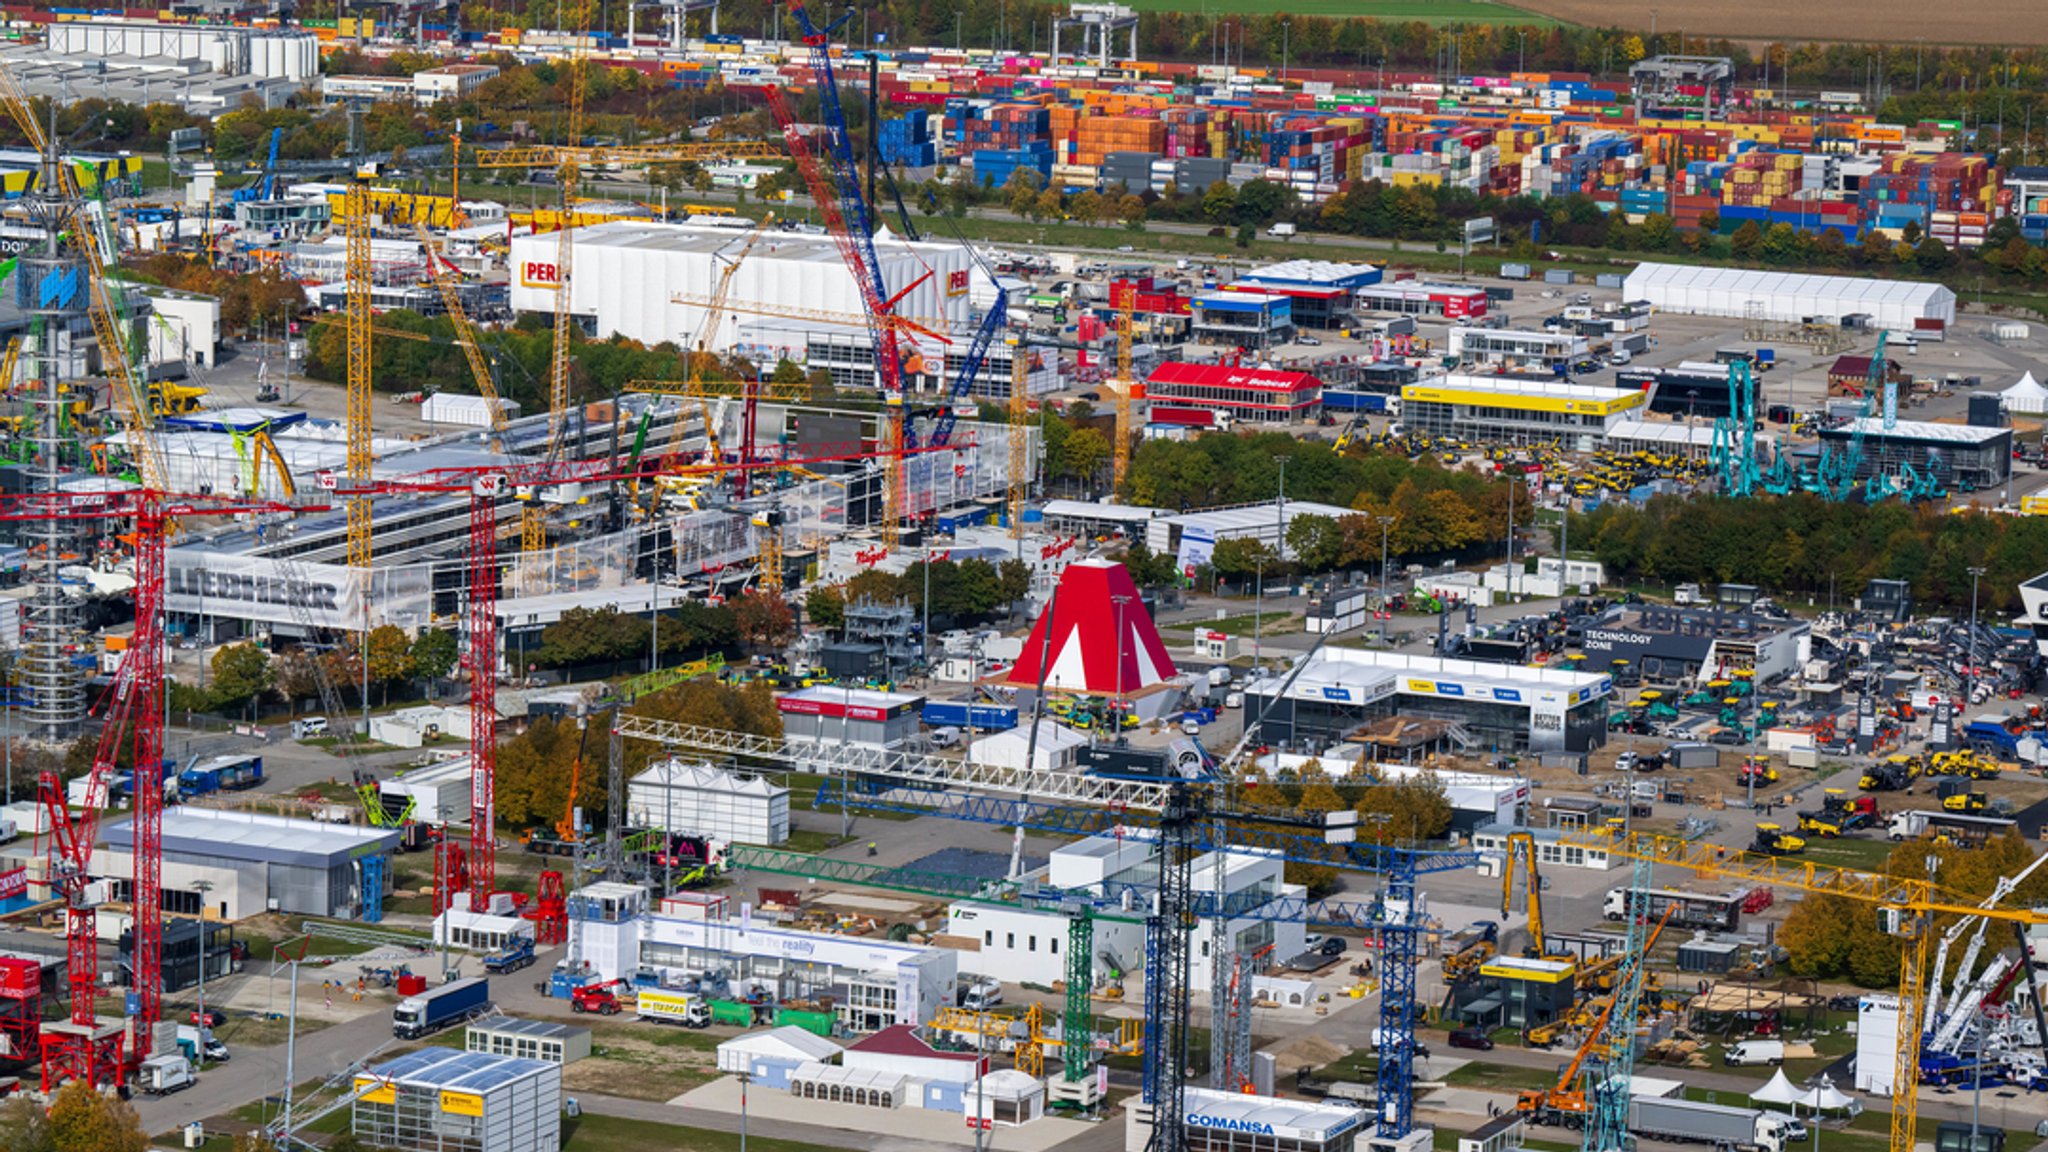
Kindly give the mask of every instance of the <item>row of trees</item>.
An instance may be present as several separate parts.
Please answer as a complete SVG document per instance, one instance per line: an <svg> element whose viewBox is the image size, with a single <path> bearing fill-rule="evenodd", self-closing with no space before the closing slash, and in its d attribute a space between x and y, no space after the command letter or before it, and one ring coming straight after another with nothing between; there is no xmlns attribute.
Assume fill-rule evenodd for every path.
<svg viewBox="0 0 2048 1152"><path fill-rule="evenodd" d="M1837 895L1809 894L1793 906L1776 939L1787 951L1787 969L1795 975L1816 979L1846 979L1867 987L1895 987L1899 973L1900 939L1881 930L1875 905ZM1938 859L1937 878L1949 904L1969 905L1990 894L2000 877L2018 874L2035 856L2025 840L2015 832L1973 849L1921 840L1904 842L1892 850L1884 868L1888 876L1921 878L1930 875L1927 860ZM2048 897L2048 877L2034 876L2022 883L2006 902L2015 907L2037 906ZM1937 917L1931 931L1942 933L1958 918L1954 914Z"/></svg>
<svg viewBox="0 0 2048 1152"><path fill-rule="evenodd" d="M538 645L524 650L524 660L541 669L565 669L645 660L658 637L662 662L669 664L711 652L732 650L740 646L776 646L787 642L793 634L794 619L786 601L763 593L750 591L719 605L687 600L661 612L658 627L648 618L609 607L595 609L571 608L560 619L542 630Z"/></svg>
<svg viewBox="0 0 2048 1152"><path fill-rule="evenodd" d="M1847 605L1872 578L1908 580L1918 603L1967 608L1972 596L1971 566L1986 569L1976 586L1981 612L1993 614L2019 609L2018 584L2048 568L2048 521L2035 517L1948 511L1936 505L1837 503L1801 494L1750 499L1654 497L1642 506L1613 501L1572 519L1571 540L1575 555L1589 552L1603 563L1613 583L1750 582L1776 592Z"/></svg>
<svg viewBox="0 0 2048 1152"><path fill-rule="evenodd" d="M229 712L258 708L274 696L290 703L319 696L322 675L342 694L358 694L365 670L362 652L367 651L368 681L388 701L391 688L418 681L431 683L445 679L453 672L459 657L459 644L454 632L429 628L412 635L397 626L385 625L371 630L362 651L352 641L323 652L299 648L277 655L250 642L218 647L209 662L210 678L204 689L179 684L174 690L173 708L181 710L213 710Z"/></svg>
<svg viewBox="0 0 2048 1152"><path fill-rule="evenodd" d="M1429 775L1396 783L1374 780L1355 765L1333 778L1313 761L1296 777L1264 782L1244 789L1243 800L1249 808L1288 811L1308 817L1351 808L1362 816L1359 834L1363 841L1380 845L1425 843L1440 837L1449 827L1454 812L1439 782ZM1323 896L1339 887L1339 869L1329 866L1291 862L1286 865L1286 881L1305 885L1313 896Z"/></svg>
<svg viewBox="0 0 2048 1152"><path fill-rule="evenodd" d="M569 785L580 736L575 721L543 719L533 721L523 733L501 743L498 753L495 799L499 821L512 828L552 825L569 806ZM778 737L783 729L772 689L762 680L739 688L711 681L693 681L636 701L633 712L650 718ZM605 772L585 771L575 802L590 812L605 811ZM630 778L662 755L662 751L643 742L628 742L625 747L625 771Z"/></svg>
<svg viewBox="0 0 2048 1152"><path fill-rule="evenodd" d="M922 614L927 584L930 590L930 615L956 624L986 620L1006 610L1029 593L1030 568L1014 558L995 564L977 557L961 561L941 560L932 562L912 564L901 576L873 568L854 575L844 586L814 585L805 598L805 618L810 627L832 630L842 627L847 600L871 599L880 602L906 601Z"/></svg>

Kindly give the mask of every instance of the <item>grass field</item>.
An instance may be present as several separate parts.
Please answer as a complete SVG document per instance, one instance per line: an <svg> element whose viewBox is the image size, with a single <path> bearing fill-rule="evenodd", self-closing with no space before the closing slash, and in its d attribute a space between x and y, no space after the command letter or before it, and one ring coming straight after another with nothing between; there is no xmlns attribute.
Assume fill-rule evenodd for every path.
<svg viewBox="0 0 2048 1152"><path fill-rule="evenodd" d="M1759 42L1772 39L1834 41L1876 38L1895 44L2048 44L2048 24L2039 20L2039 5L2032 0L1979 0L1968 5L1932 6L1908 0L1867 0L1852 14L1839 6L1786 4L1767 0L1698 0L1682 6L1662 4L1662 21L1657 18L1660 0L1523 0L1529 8L1562 22L1673 33ZM1249 7L1259 0L1243 0Z"/></svg>
<svg viewBox="0 0 2048 1152"><path fill-rule="evenodd" d="M1176 10L1188 13L1244 14L1281 13L1304 16L1372 18L1390 22L1420 22L1435 25L1458 23L1550 27L1561 21L1525 9L1488 0L1286 0L1204 0L1199 5L1170 0L1131 0L1130 7L1140 11Z"/></svg>

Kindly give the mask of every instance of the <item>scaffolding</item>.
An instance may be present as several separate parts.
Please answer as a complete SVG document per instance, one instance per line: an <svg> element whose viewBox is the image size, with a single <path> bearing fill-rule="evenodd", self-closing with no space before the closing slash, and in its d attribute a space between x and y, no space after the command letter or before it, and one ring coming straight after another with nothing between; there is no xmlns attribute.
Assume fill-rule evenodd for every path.
<svg viewBox="0 0 2048 1152"><path fill-rule="evenodd" d="M863 597L848 602L844 608L843 638L849 644L873 644L879 646L890 680L898 679L919 661L919 647L911 640L917 625L917 615L907 601L882 602Z"/></svg>

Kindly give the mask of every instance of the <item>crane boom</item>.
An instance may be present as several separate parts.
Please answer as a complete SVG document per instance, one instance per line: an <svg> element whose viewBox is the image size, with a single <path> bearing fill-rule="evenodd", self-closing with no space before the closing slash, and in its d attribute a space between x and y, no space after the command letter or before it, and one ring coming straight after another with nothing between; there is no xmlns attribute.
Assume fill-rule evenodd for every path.
<svg viewBox="0 0 2048 1152"><path fill-rule="evenodd" d="M489 417L493 431L502 433L504 429L504 415L489 365L476 341L475 334L460 299L459 287L437 263L438 258L431 246L432 238L423 225L416 221L414 226L426 257L426 265L429 277L440 294L455 331L456 341L463 349L480 395L486 399L489 406Z"/></svg>

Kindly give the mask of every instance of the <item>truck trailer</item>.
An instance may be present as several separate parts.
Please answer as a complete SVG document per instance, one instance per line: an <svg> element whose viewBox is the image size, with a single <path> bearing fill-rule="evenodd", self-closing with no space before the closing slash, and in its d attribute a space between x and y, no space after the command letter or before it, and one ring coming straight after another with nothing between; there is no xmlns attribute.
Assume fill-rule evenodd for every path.
<svg viewBox="0 0 2048 1152"><path fill-rule="evenodd" d="M1628 1129L1637 1135L1676 1142L1707 1144L1734 1152L1784 1152L1787 1138L1785 1119L1757 1110L1670 1098L1638 1096L1631 1098Z"/></svg>
<svg viewBox="0 0 2048 1152"><path fill-rule="evenodd" d="M451 982L400 1001L393 1010L393 1034L400 1040L419 1039L451 1025L479 1017L490 1005L488 980L480 976Z"/></svg>

